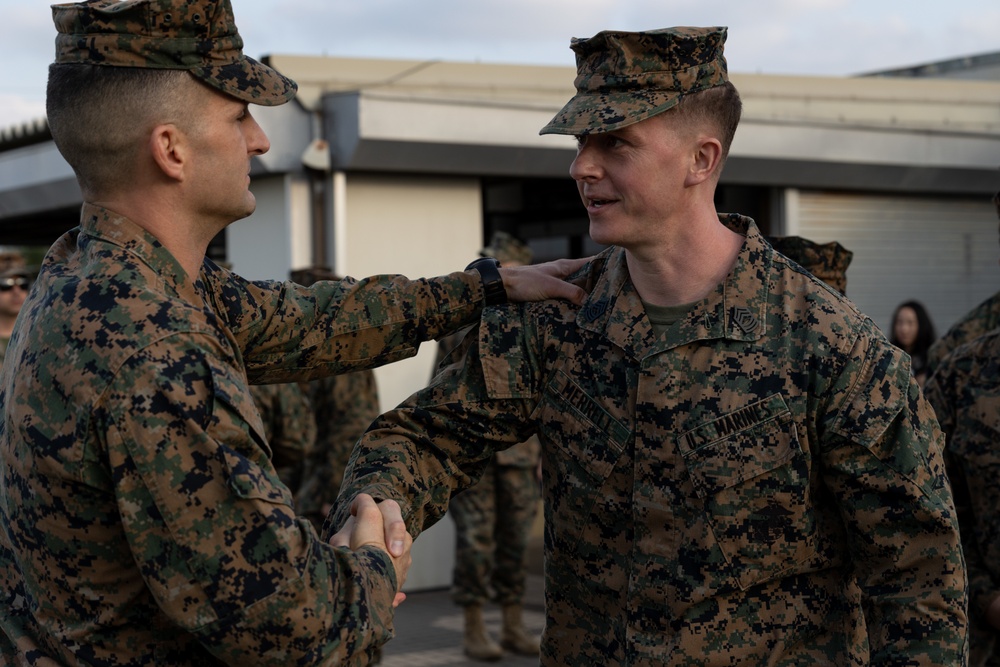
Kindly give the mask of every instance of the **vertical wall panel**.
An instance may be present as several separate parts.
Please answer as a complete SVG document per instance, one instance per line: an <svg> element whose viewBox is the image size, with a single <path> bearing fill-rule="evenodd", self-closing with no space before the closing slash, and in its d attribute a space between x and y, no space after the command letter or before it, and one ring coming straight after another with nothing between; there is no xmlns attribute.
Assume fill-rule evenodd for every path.
<svg viewBox="0 0 1000 667"><path fill-rule="evenodd" d="M996 213L989 199L955 199L834 193L802 190L798 197L798 234L818 242L836 240L855 253L848 274L847 295L884 330L888 329L892 312L899 303L909 299L916 299L926 304L939 336L963 314L1000 289L1000 238Z"/></svg>

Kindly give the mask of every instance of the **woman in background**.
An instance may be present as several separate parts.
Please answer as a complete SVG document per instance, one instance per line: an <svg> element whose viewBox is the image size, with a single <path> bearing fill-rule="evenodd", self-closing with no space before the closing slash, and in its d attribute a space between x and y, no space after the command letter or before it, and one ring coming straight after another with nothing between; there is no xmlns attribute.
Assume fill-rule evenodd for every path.
<svg viewBox="0 0 1000 667"><path fill-rule="evenodd" d="M898 305L893 315L890 336L890 342L909 354L911 358L911 370L919 385L923 387L927 374L927 354L931 345L936 339L934 327L925 307L919 301L911 300Z"/></svg>

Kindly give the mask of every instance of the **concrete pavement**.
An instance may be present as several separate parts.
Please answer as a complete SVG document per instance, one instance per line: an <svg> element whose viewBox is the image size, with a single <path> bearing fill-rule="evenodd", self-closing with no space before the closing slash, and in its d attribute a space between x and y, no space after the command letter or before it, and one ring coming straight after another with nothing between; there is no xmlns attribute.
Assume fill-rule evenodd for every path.
<svg viewBox="0 0 1000 667"><path fill-rule="evenodd" d="M384 646L380 667L479 667L490 664L506 667L538 666L538 658L505 654L501 660L491 663L472 661L465 656L462 650L463 628L463 610L454 604L447 589L407 593L407 600L396 610L395 621L396 637ZM540 634L544 625L543 580L539 574L529 574L524 607L524 622L529 631ZM492 603L483 610L487 628L493 637L499 642L501 622L501 609Z"/></svg>

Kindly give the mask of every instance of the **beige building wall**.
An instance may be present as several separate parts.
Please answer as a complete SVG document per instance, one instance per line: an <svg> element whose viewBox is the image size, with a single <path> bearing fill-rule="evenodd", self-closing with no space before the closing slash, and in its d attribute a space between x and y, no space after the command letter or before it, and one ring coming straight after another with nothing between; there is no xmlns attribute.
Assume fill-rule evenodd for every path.
<svg viewBox="0 0 1000 667"><path fill-rule="evenodd" d="M251 190L256 198L257 208L251 216L233 223L226 229L228 258L237 274L249 280L288 280L290 269L309 265L310 251L310 210L308 184L305 179L289 174L264 177L253 180Z"/></svg>
<svg viewBox="0 0 1000 667"><path fill-rule="evenodd" d="M351 175L346 178L343 202L335 205L334 234L336 272L357 278L386 273L399 273L411 278L441 275L462 269L477 256L482 244L482 203L478 179L457 179L430 177L369 175ZM436 349L435 344L423 345L417 357L376 370L382 409L391 408L428 382Z"/></svg>
<svg viewBox="0 0 1000 667"><path fill-rule="evenodd" d="M478 179L373 175L335 175L334 240L336 269L339 273L359 278L382 273L400 273L411 278L440 275L464 268L478 253L483 244L481 191ZM454 555L454 524L447 516L416 541L413 551L413 562L404 590L411 591L450 586ZM416 357L375 369L382 410L390 409L429 382L437 344L424 344Z"/></svg>

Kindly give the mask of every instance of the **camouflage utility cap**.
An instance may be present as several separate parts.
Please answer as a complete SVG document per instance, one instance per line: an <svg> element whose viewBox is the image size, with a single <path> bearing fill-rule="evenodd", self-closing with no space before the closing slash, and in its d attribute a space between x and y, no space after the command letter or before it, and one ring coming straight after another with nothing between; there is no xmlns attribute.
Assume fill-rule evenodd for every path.
<svg viewBox="0 0 1000 667"><path fill-rule="evenodd" d="M837 241L821 244L798 236L789 236L785 237L768 237L768 240L775 249L807 270L815 276L841 293L846 294L847 277L846 272L853 257L853 252L845 248Z"/></svg>
<svg viewBox="0 0 1000 667"><path fill-rule="evenodd" d="M498 231L493 234L489 245L483 248L479 253L485 257L494 257L503 265L511 264L530 265L532 260L532 252L527 245L508 233L502 231Z"/></svg>
<svg viewBox="0 0 1000 667"><path fill-rule="evenodd" d="M37 272L37 267L21 266L13 267L0 271L0 280L5 280L11 278L21 277L33 279Z"/></svg>
<svg viewBox="0 0 1000 667"><path fill-rule="evenodd" d="M24 256L17 252L0 252L0 272L6 275L8 271L22 269L25 267L26 263Z"/></svg>
<svg viewBox="0 0 1000 667"><path fill-rule="evenodd" d="M162 69L186 70L203 82L226 94L247 102L268 106L283 104L295 96L297 85L273 69L243 55L243 42L237 30L230 0L93 0L89 2L52 5L53 17L58 33L56 40L56 63Z"/></svg>
<svg viewBox="0 0 1000 667"><path fill-rule="evenodd" d="M540 133L578 135L613 131L659 114L675 106L684 95L725 84L728 80L726 63L723 53L728 28L677 27L645 32L604 31L588 39L575 38L570 42L577 61L576 94Z"/></svg>

